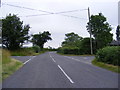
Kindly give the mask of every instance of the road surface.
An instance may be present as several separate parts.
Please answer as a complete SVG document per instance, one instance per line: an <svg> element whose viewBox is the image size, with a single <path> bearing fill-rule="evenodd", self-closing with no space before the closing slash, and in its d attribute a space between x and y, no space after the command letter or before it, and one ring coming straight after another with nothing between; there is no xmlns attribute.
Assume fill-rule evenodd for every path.
<svg viewBox="0 0 120 90"><path fill-rule="evenodd" d="M17 71L3 82L3 88L118 88L118 74L101 68L94 66L91 64L91 60L95 59L94 58L94 56L67 56L59 55L54 52L49 52L36 56L25 56L21 57L17 56L12 57L15 58L23 62L24 64L24 66Z"/></svg>

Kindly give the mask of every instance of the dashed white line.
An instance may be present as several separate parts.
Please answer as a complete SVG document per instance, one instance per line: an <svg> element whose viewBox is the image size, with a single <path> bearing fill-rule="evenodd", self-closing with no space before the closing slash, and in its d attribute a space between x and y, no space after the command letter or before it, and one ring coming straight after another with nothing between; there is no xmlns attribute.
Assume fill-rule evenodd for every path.
<svg viewBox="0 0 120 90"><path fill-rule="evenodd" d="M51 57L54 62L56 62L54 59L54 58Z"/></svg>
<svg viewBox="0 0 120 90"><path fill-rule="evenodd" d="M68 76L62 68L58 65L59 68L68 79L71 83L74 83L72 79Z"/></svg>
<svg viewBox="0 0 120 90"><path fill-rule="evenodd" d="M52 58L53 62L56 62L52 56L51 56L49 52L49 56Z"/></svg>

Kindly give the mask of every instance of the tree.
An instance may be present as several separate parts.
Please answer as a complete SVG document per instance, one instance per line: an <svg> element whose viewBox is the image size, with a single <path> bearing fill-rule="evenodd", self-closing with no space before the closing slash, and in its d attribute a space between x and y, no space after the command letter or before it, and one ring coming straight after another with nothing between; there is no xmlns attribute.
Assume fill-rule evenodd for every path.
<svg viewBox="0 0 120 90"><path fill-rule="evenodd" d="M19 49L23 44L23 43L29 39L28 33L30 28L30 26L28 25L23 26L23 21L20 21L20 18L13 14L14 15L9 14L5 19L2 19L2 42L5 47L11 50Z"/></svg>
<svg viewBox="0 0 120 90"><path fill-rule="evenodd" d="M87 29L89 33L90 31L89 31L91 27L91 31L91 32L93 36L95 39L96 45L96 49L99 49L104 47L108 45L108 43L110 43L111 42L113 38L111 37L114 35L109 32L112 30L112 29L108 22L106 22L106 17L104 17L102 13L99 13L99 15L92 15L90 20L91 21L87 23Z"/></svg>
<svg viewBox="0 0 120 90"><path fill-rule="evenodd" d="M42 50L44 46L44 45L48 40L52 40L51 36L50 38L51 34L48 32L50 31L45 31L42 33L39 32L39 34L36 34L32 35L32 40L31 41L33 44L33 46L38 45Z"/></svg>
<svg viewBox="0 0 120 90"><path fill-rule="evenodd" d="M116 31L116 37L117 41L120 41L120 25L118 25Z"/></svg>
<svg viewBox="0 0 120 90"><path fill-rule="evenodd" d="M65 41L62 42L62 46L65 46L76 47L74 46L78 47L81 40L82 40L82 36L81 38L78 34L76 34L73 32L69 33L64 35L66 36Z"/></svg>
<svg viewBox="0 0 120 90"><path fill-rule="evenodd" d="M90 44L90 38L87 37L82 39L79 47L80 49L80 53L85 54L90 54L91 53ZM94 41L93 37L92 40L92 45L94 46ZM93 53L97 52L95 51L95 47L94 47L93 48Z"/></svg>

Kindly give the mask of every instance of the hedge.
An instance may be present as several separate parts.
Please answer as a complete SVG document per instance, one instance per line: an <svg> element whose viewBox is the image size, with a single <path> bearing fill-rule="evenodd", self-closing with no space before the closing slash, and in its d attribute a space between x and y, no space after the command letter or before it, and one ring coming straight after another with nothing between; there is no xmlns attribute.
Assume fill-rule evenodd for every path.
<svg viewBox="0 0 120 90"><path fill-rule="evenodd" d="M97 51L96 56L96 60L100 62L104 62L104 63L116 65L120 66L120 55L119 57L120 53L120 46L110 46L106 47Z"/></svg>
<svg viewBox="0 0 120 90"><path fill-rule="evenodd" d="M67 54L72 54L79 55L80 53L79 52L79 48L77 47L60 47L62 48L58 48L58 53Z"/></svg>

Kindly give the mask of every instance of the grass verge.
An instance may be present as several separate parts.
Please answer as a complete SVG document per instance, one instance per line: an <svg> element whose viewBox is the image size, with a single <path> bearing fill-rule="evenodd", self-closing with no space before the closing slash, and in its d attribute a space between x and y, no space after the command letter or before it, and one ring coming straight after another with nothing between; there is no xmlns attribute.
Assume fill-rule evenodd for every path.
<svg viewBox="0 0 120 90"><path fill-rule="evenodd" d="M10 62L6 64L2 64L2 80L3 80L8 77L21 67L23 66L23 63L17 60L13 59L12 58Z"/></svg>
<svg viewBox="0 0 120 90"><path fill-rule="evenodd" d="M22 67L23 63L17 60L10 58L10 56L11 56L9 51L8 50L4 50L3 48L2 53L2 73L1 71L2 75L2 80L3 80L8 77L21 67Z"/></svg>
<svg viewBox="0 0 120 90"><path fill-rule="evenodd" d="M115 66L110 64L106 64L102 62L98 62L95 58L92 62L93 65L103 68L109 70L113 72L120 73L120 66Z"/></svg>

